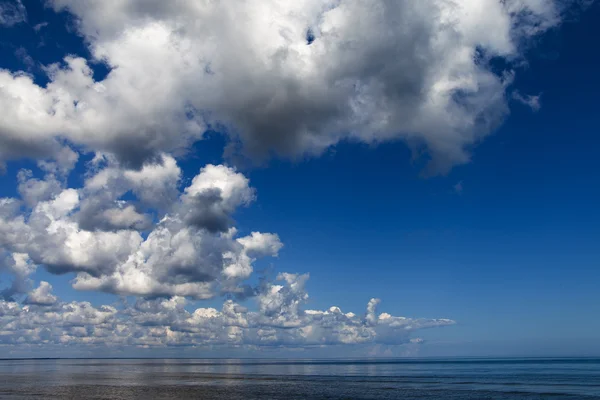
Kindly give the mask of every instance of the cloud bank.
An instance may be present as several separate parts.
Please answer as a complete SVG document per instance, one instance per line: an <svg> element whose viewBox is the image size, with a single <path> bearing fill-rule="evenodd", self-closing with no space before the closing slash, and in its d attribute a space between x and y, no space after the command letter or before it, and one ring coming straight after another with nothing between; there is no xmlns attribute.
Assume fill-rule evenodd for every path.
<svg viewBox="0 0 600 400"><path fill-rule="evenodd" d="M324 311L302 310L300 306L306 298L304 283L308 277L282 273L283 285L267 284L258 296L258 311L251 311L231 300L225 302L221 310L210 308L198 308L192 311L186 310L186 299L177 296L169 299L139 300L118 309L113 306L94 307L88 302L58 302L55 296L50 294L51 286L44 281L28 298L27 306L13 302L0 302L0 345L25 346L49 345L130 347L163 348L167 346L212 347L224 346L253 348L272 347L302 347L375 343L395 345L410 343L410 334L416 330L454 324L450 319L410 319L377 312L374 306L378 300L371 300L366 315L358 316L352 313L343 313L337 306Z"/></svg>

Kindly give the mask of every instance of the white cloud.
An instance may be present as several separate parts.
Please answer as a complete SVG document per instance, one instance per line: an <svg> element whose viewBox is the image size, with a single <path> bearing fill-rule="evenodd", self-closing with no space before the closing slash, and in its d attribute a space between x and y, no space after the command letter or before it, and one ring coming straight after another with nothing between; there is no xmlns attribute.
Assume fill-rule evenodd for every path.
<svg viewBox="0 0 600 400"><path fill-rule="evenodd" d="M35 178L32 171L21 171L19 189L22 199L0 198L0 253L3 257L0 269L13 276L13 284L3 290L0 305L0 343L15 347L31 345L58 346L141 346L146 347L185 346L300 347L351 344L377 344L394 345L410 343L410 334L417 329L454 324L449 320L410 319L377 312L379 300L371 299L363 316L343 312L336 305L324 311L306 310L308 274L279 273L275 283L263 278L256 288L247 284L258 258L277 256L283 245L277 234L254 231L243 237L232 224L234 211L255 199L255 192L246 177L232 168L221 165L206 165L185 188L179 189L180 170L173 158L163 155L161 164L144 166L140 171L128 170L114 160L98 157L89 164L89 172L82 188L67 188L51 165L40 163L44 178ZM138 296L132 305L94 307L88 302L62 303L52 292L52 286L43 280L35 289L31 277L38 265L55 274L74 273L72 288ZM225 301L221 310L200 307L191 312L188 299L201 300L221 295L256 303L253 311L232 300ZM131 190L137 199L124 200L122 195ZM208 224L211 218L222 219L222 223ZM95 216L97 220L92 224L82 222ZM152 218L148 217L153 206L156 211ZM207 192L215 197L207 203ZM132 205L139 201L140 212ZM137 226L140 219L148 226Z"/></svg>
<svg viewBox="0 0 600 400"><path fill-rule="evenodd" d="M560 23L560 10L554 0L426 0L417 2L306 0L291 2L248 0L200 3L190 0L169 3L141 0L125 0L116 4L87 0L52 0L55 10L69 10L81 20L79 26L95 58L104 61L114 69L101 81L94 81L86 59L67 57L64 64L47 67L51 82L44 88L36 85L28 75L0 71L0 107L4 110L0 130L0 158L53 156L58 150L57 140L65 138L91 150L115 154L122 163L138 168L166 152L184 153L192 142L201 139L207 124L224 124L235 149L238 138L247 155L262 158L273 151L284 157L318 153L345 138L370 143L403 139L412 147L429 151L432 172L444 172L453 165L468 162L470 156L467 149L491 132L508 112L505 96L507 80L491 71L490 57L502 57L510 62L521 57L523 42ZM314 40L306 43L309 29Z"/></svg>
<svg viewBox="0 0 600 400"><path fill-rule="evenodd" d="M31 170L20 170L17 176L19 183L17 189L21 197L28 206L32 207L40 202L49 200L59 194L62 190L62 185L52 173L42 180L34 178Z"/></svg>
<svg viewBox="0 0 600 400"><path fill-rule="evenodd" d="M51 293L52 291L52 285L45 281L41 281L38 287L31 291L23 303L28 304L44 306L51 306L57 302L57 297Z"/></svg>
<svg viewBox="0 0 600 400"><path fill-rule="evenodd" d="M245 248L249 255L253 255L257 257L263 257L268 255L275 256L281 248L282 244L279 239L278 235L268 233L252 232L251 235L236 239Z"/></svg>
<svg viewBox="0 0 600 400"><path fill-rule="evenodd" d="M181 197L181 204L178 211L187 224L214 232L226 232L231 222L231 215L237 207L247 204L254 200L254 190L249 187L247 178L231 169L224 166L207 165L202 169L200 174L193 178L191 185L184 189L184 193Z"/></svg>
<svg viewBox="0 0 600 400"><path fill-rule="evenodd" d="M51 272L56 273L75 272L73 287L80 290L96 290L119 294L145 296L185 296L199 299L213 297L223 292L242 295L249 289L239 285L251 275L256 258L276 256L282 245L277 234L254 232L248 236L238 237L235 228L229 229L235 209L254 200L254 192L245 176L226 166L206 165L183 191L179 191L180 170L173 158L162 154L162 164L147 165L138 171L123 169L109 160L104 166L98 160L90 165L91 171L82 189L65 188L52 172L41 179L33 178L31 171L21 171L19 191L25 204L16 199L2 199L0 206L0 248L9 254L22 253ZM120 198L130 190L137 196L138 202ZM157 214L151 215L153 207ZM150 232L145 237L142 231Z"/></svg>
<svg viewBox="0 0 600 400"><path fill-rule="evenodd" d="M0 246L0 272L5 272L13 276L13 280L11 285L0 292L0 298L11 300L16 296L26 293L31 285L30 275L36 270L36 265L32 263L27 254L21 253L17 253L3 254Z"/></svg>
<svg viewBox="0 0 600 400"><path fill-rule="evenodd" d="M44 28L48 26L50 24L47 22L41 22L43 23L39 23L34 26L33 27L33 28L35 32L39 32Z"/></svg>
<svg viewBox="0 0 600 400"><path fill-rule="evenodd" d="M252 311L230 300L225 301L221 310L210 308L198 308L189 312L186 299L177 296L165 299L139 300L132 304L117 308L110 306L95 307L86 302L62 303L50 294L51 286L44 282L29 295L29 306L7 301L0 301L0 344L20 345L35 344L72 346L77 345L102 345L114 347L134 346L151 347L184 346L241 346L252 348L286 346L298 347L351 344L418 344L422 340L411 338L413 332L421 329L451 325L454 321L443 319L413 319L377 313L375 299L369 303L368 315L373 317L371 321L351 313L343 314L337 306L324 311L302 310L308 296L304 291L304 285L308 277L291 274L280 274L283 285L266 284L258 298L259 311Z"/></svg>
<svg viewBox="0 0 600 400"><path fill-rule="evenodd" d="M161 154L157 164L146 164L139 170L130 170L121 168L113 158L98 154L89 165L93 172L87 177L83 191L84 197L76 218L84 229L112 231L123 229L145 230L151 227L151 217L138 210L147 207L162 212L169 211L177 199L179 194L178 187L181 176L181 171L173 157ZM132 191L141 204L135 206L127 202L118 200L128 191Z"/></svg>
<svg viewBox="0 0 600 400"><path fill-rule="evenodd" d="M524 95L517 91L514 91L512 95L513 99L529 107L535 112L539 111L541 107L541 95Z"/></svg>
<svg viewBox="0 0 600 400"><path fill-rule="evenodd" d="M253 274L253 265L258 258L277 256L283 245L277 234L256 232L240 237L236 228L230 226L235 209L254 200L255 194L247 178L230 167L206 165L183 190L165 183L172 178L179 180L180 172L175 161L164 155L162 163L133 172L110 161L95 160L82 189L68 188L54 176L54 169L44 165L46 176L42 179L34 178L31 171L22 171L20 191L23 199L0 199L0 251L6 256L0 268L14 277L12 285L3 291L4 300L0 302L0 342L14 346L40 344L48 345L169 346L213 346L238 345L247 347L282 346L295 347L379 343L390 345L409 343L411 331L428 327L450 325L454 321L410 319L377 312L378 299L370 300L364 318L353 313L344 313L336 306L323 311L304 309L309 296L306 290L307 274L279 273L276 283L261 278L258 288L244 282ZM44 280L33 290L31 276L38 264L53 273L75 272L72 284L76 290L92 290L139 297L134 305L95 307L85 302L62 303L52 292L52 286ZM132 189L147 207L153 207L145 200L149 193L161 199L174 198L150 225L148 234L143 236L134 222L140 215L121 195ZM113 230L82 228L81 215L86 201L99 197L105 205L115 201L121 208L97 207ZM220 310L202 307L190 312L188 299L206 299L225 294L243 300L256 301L256 312L228 299ZM215 213L211 207L218 209L228 228L216 231L198 222ZM207 192L219 194L209 207L199 206L199 199ZM192 220L187 218L192 209L198 215Z"/></svg>

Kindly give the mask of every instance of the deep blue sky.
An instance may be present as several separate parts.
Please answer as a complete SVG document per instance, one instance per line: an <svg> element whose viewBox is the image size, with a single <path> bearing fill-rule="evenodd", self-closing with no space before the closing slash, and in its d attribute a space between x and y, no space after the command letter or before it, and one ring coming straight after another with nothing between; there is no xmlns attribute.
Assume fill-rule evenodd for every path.
<svg viewBox="0 0 600 400"><path fill-rule="evenodd" d="M309 308L322 309L334 304L348 311L362 310L371 296L383 299L381 310L396 315L452 318L458 325L420 334L429 341L423 355L600 354L600 289L600 211L600 138L596 96L600 91L600 55L593 41L600 36L600 5L596 4L580 16L543 36L527 55L528 65L518 71L513 87L524 93L542 93L540 110L535 112L517 102L511 103L511 114L502 126L473 150L472 162L454 168L447 176L420 178L421 165L411 163L410 152L402 142L382 144L376 147L343 142L323 156L294 162L274 160L263 167L243 171L257 190L258 201L235 216L241 231L258 230L278 233L285 245L278 258L259 265L273 270L311 273ZM59 61L67 52L86 56L86 49L80 39L65 30L65 15L58 15L27 0L29 24L0 30L0 67L14 70L28 67L14 52L22 46L34 59L45 64ZM209 139L195 145L196 153L181 163L189 177L207 162L221 162L223 140L217 132ZM95 303L116 301L116 297L104 294L75 292L64 278L53 276L40 269L34 278L50 281L63 299L90 299ZM0 178L0 197L15 194L15 170L34 163L23 161L9 164L9 172ZM50 24L42 30L43 47L30 27L45 20ZM42 83L45 77L37 65L28 70ZM98 65L98 77L106 72Z"/></svg>
<svg viewBox="0 0 600 400"><path fill-rule="evenodd" d="M575 23L568 23L541 39L541 43L528 54L529 66L518 73L514 86L526 93L542 93L542 109L536 113L516 102L505 124L475 149L472 163L455 168L448 176L425 179L419 178L419 167L410 164L410 154L402 142L372 147L351 144L338 146L331 155L294 164L272 162L268 168L249 172L251 180L259 192L258 206L247 209L237 218L241 225L256 226L279 233L286 245L276 265L276 269L311 272L310 288L319 296L310 301L317 309L342 300L341 309L359 309L375 293L383 299L382 310L402 315L431 317L444 316L459 321L458 326L424 333L432 340L455 342L459 345L438 349L451 354L491 352L496 353L600 353L598 338L600 305L600 213L596 205L600 204L599 116L594 96L600 89L600 54L587 46L589 38L600 36L600 7L596 4ZM452 186L462 181L463 191L458 195Z"/></svg>

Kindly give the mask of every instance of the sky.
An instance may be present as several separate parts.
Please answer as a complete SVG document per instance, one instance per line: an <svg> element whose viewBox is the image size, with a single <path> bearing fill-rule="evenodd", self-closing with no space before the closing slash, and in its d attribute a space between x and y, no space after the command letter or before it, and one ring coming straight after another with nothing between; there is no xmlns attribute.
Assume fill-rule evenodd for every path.
<svg viewBox="0 0 600 400"><path fill-rule="evenodd" d="M600 56L588 42L599 35L600 5L592 0L477 0L443 1L329 0L220 2L124 0L113 3L91 0L2 0L0 8L0 357L296 357L599 356L600 254L600 194L599 121L593 95L600 90Z"/></svg>

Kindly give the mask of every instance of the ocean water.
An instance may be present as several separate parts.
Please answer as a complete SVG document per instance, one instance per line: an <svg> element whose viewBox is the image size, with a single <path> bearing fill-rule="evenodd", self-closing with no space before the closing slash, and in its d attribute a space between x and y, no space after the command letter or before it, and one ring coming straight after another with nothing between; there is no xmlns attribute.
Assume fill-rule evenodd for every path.
<svg viewBox="0 0 600 400"><path fill-rule="evenodd" d="M432 359L324 360L211 359L88 359L0 360L0 398L33 399L240 399L489 399L495 400L532 399L600 399L600 359L516 359Z"/></svg>

